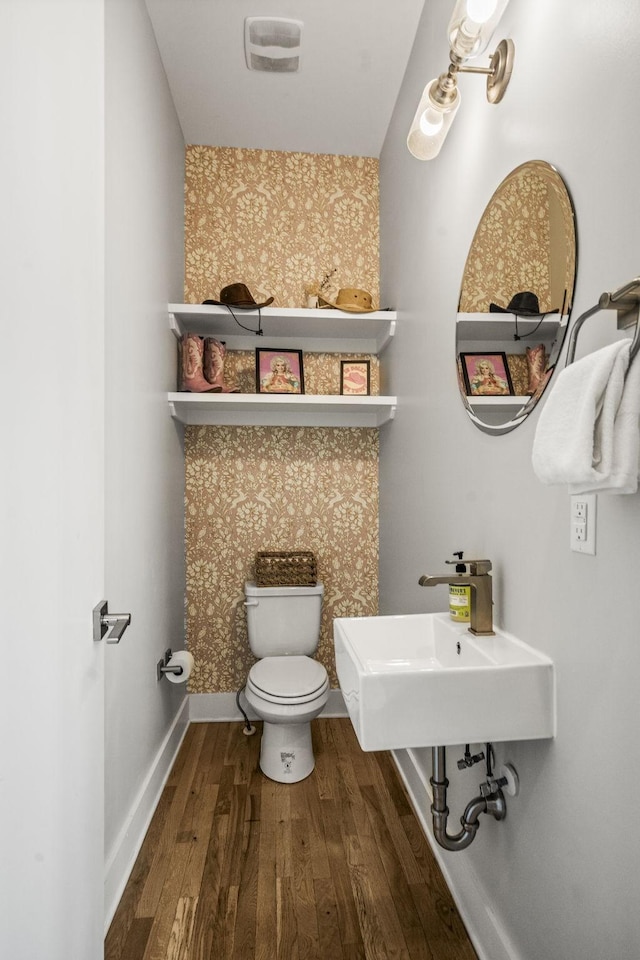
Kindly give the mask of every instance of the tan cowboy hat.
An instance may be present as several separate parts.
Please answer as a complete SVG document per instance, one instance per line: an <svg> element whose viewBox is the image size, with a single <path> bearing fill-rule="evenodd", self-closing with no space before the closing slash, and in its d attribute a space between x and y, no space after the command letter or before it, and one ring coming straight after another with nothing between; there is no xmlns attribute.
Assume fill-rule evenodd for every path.
<svg viewBox="0 0 640 960"><path fill-rule="evenodd" d="M221 305L246 309L258 309L269 305L273 302L274 296L261 303L257 303L247 287L244 283L235 283L222 288L220 295L220 300L208 299L202 302L203 304L214 305Z"/></svg>
<svg viewBox="0 0 640 960"><path fill-rule="evenodd" d="M361 313L376 312L373 307L371 294L363 290L352 288L344 288L339 290L335 303L324 300L321 306L326 306L348 312Z"/></svg>

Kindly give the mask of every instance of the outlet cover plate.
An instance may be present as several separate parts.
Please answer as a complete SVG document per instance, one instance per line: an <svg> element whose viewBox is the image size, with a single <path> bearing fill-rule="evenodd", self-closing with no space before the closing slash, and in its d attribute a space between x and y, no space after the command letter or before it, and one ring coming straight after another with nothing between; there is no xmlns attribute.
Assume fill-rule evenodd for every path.
<svg viewBox="0 0 640 960"><path fill-rule="evenodd" d="M586 554L595 555L596 551L596 530L597 498L595 494L577 494L570 497L570 546L572 551Z"/></svg>

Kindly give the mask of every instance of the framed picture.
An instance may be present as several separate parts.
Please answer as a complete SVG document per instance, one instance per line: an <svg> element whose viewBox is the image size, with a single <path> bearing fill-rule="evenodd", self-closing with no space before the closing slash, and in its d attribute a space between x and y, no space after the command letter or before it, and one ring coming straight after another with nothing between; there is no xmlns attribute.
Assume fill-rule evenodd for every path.
<svg viewBox="0 0 640 960"><path fill-rule="evenodd" d="M506 354L502 352L494 353L481 353L461 352L460 357L466 392L468 396L507 396L514 395L512 382L508 367Z"/></svg>
<svg viewBox="0 0 640 960"><path fill-rule="evenodd" d="M256 392L264 394L304 394L303 354L301 350L279 350L256 348L255 354L256 382Z"/></svg>
<svg viewBox="0 0 640 960"><path fill-rule="evenodd" d="M353 396L369 395L370 391L370 360L341 360L340 379L340 395Z"/></svg>

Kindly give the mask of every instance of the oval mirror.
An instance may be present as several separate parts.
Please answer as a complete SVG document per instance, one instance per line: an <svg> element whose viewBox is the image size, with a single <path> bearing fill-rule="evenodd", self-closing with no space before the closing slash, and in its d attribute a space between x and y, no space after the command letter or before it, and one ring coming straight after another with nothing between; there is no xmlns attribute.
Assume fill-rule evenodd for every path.
<svg viewBox="0 0 640 960"><path fill-rule="evenodd" d="M516 167L498 186L483 214L473 238L463 274L456 326L456 348L459 386L463 402L472 421L485 433L504 434L521 424L535 406L551 378L563 344L572 307L576 270L576 239L574 210L567 188L559 174L548 162L533 160Z"/></svg>

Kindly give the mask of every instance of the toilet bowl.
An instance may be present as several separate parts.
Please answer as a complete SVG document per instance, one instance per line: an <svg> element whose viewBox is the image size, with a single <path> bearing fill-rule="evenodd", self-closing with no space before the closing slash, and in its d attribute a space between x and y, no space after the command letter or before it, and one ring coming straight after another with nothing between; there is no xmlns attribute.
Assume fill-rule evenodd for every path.
<svg viewBox="0 0 640 960"><path fill-rule="evenodd" d="M319 637L323 584L310 587L258 587L250 581L245 586L248 632L252 652L261 658L250 669L245 690L246 699L263 723L260 759L260 768L269 778L279 782L296 782L309 776L315 765L312 746L311 721L320 714L327 702L329 693L329 680L325 667L310 656L316 650Z"/></svg>

